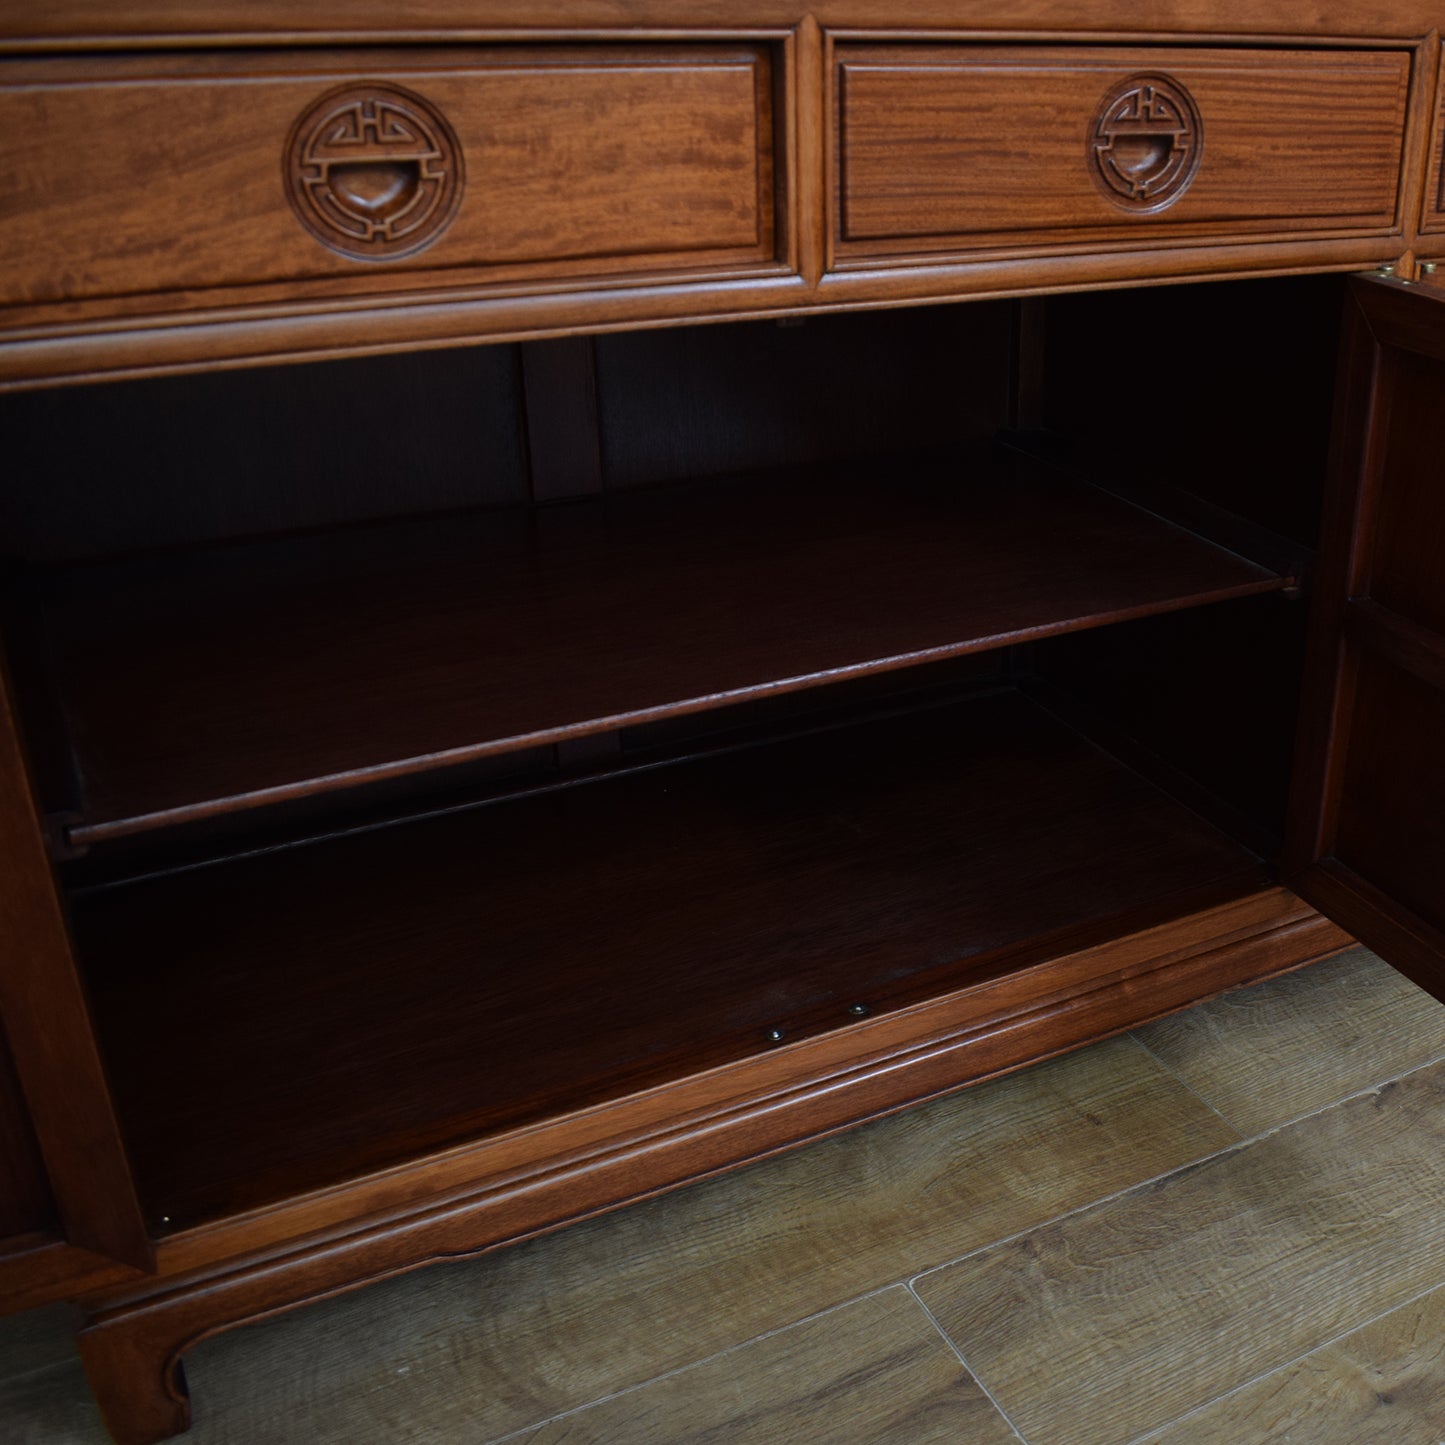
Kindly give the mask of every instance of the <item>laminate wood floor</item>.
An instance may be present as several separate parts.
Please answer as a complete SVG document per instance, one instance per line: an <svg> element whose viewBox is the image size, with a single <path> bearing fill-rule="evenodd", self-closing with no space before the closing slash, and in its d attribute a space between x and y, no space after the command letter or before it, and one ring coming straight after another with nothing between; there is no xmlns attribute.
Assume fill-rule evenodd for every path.
<svg viewBox="0 0 1445 1445"><path fill-rule="evenodd" d="M1362 949L1333 961L803 1150L483 1259L437 1267L208 1342L188 1358L197 1445L441 1445L508 1440L535 1445L669 1445L673 1442L962 1442L966 1445L1265 1445L1441 1445L1445 1440L1445 1010ZM54 1309L0 1321L0 1439L11 1445L97 1445L105 1439L68 1339L69 1314Z"/></svg>

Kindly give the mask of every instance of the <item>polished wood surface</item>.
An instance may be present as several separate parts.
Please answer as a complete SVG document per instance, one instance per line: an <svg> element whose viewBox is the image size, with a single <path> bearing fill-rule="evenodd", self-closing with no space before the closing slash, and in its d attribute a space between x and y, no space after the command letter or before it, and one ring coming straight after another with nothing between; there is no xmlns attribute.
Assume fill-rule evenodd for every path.
<svg viewBox="0 0 1445 1445"><path fill-rule="evenodd" d="M1141 239L1153 231L1188 236L1227 231L1388 228L1394 225L1410 66L1404 52L1235 51L840 45L837 50L838 178L837 258L908 255L994 244ZM1089 141L1092 132L1112 123L1100 111L1112 89L1142 75L1182 88L1197 107L1191 179L1174 195L1129 213L1129 202L1100 181ZM1158 131L1119 142L1149 149L1129 162L1140 176L1166 163L1169 118L1162 118Z"/></svg>
<svg viewBox="0 0 1445 1445"><path fill-rule="evenodd" d="M352 28L288 16L276 43L309 33L305 71L319 82L402 85L449 116L469 180L455 220L426 248L390 261L348 259L315 239L287 203L277 164L255 169L258 154L282 155L292 126L328 89L315 83L282 116L268 99L286 89L286 65L236 42L267 35L262 14L192 37L134 54L167 11L117 13L86 55L34 57L23 16L12 21L16 116L16 131L60 137L46 166L16 162L0 221L38 235L26 215L50 211L46 254L72 260L11 307L0 318L0 386L318 357L689 321L1125 284L1143 279L1352 268L1389 262L1413 269L1438 51L1396 14L1351 24L1346 45L1328 19L1305 7L1267 27L1236 16L1253 48L1166 50L1095 43L1184 33L1230 39L1223 14L1189 27L1177 6L1131 9L1099 3L1080 33L1085 6L1036 0L1036 13L989 17L949 0L879 17L835 3L810 14L767 0L745 15L685 3L649 26L638 7L591 18L552 3L487 16L491 30L416 5L394 15L350 11ZM967 193L994 197L986 235L971 209L967 235L917 242L919 218L885 221L887 240L849 239L831 196L837 159L831 56L882 53L874 41L929 42L928 54L957 54L968 39L1032 41L1033 76L1096 73L1102 82L1074 129L1084 131L1105 93L1139 74L1132 59L1194 57L1218 117L1201 130L1209 160L1177 203L1155 216L1114 215L1088 177L1088 146L1034 121L1020 133L1008 108L988 112L1010 138ZM238 101L208 119L240 137L220 153L206 148L201 127L165 124L166 174L207 191L203 208L178 189L174 206L205 218L189 248L174 246L149 155L133 156L128 136L184 107L181 94L225 92ZM535 104L573 141L534 157L523 129L497 137L475 90L495 84L518 113ZM848 185L850 205L897 208L909 150L879 133L866 186ZM569 64L565 44L526 50L540 39L575 42L597 61L600 94L589 107L585 62ZM483 154L492 140L518 164L498 176L466 139L472 118ZM869 247L930 259L928 267L829 264L870 262ZM46 113L74 106L73 124L43 126L30 98L49 88ZM395 208L393 190L364 181L355 206ZM80 11L60 16L52 50L87 32ZM958 182L949 173L926 184L934 211ZM96 264L131 278L95 291ZM911 102L899 101L878 118L885 131ZM1363 47L1368 34L1396 38L1393 49ZM380 48L389 35L419 47L413 52ZM423 94L428 76L459 94ZM621 169L606 137L629 149ZM1131 61L1093 72L1099 56ZM66 192L89 163L101 171Z"/></svg>
<svg viewBox="0 0 1445 1445"><path fill-rule="evenodd" d="M294 40L332 36L432 35L439 30L500 35L561 27L600 32L642 28L786 26L810 12L827 28L877 31L885 23L894 30L1095 35L1112 32L1277 37L1295 34L1418 37L1440 22L1439 0L1360 0L1350 11L1348 28L1332 11L1322 11L1315 0L1283 0L1263 14L1253 0L1015 0L1003 11L984 10L960 0L893 0L882 20L875 0L813 0L806 13L796 0L630 0L623 12L613 0L491 0L483 24L470 0L322 0L300 14L280 0L207 0L206 28L225 35L278 36ZM181 40L194 35L197 25L195 0L55 0L39 15L26 0L5 0L0 9L0 37L19 48L36 42L141 44L159 39Z"/></svg>
<svg viewBox="0 0 1445 1445"><path fill-rule="evenodd" d="M343 294L372 294L407 284L406 274L421 268L433 286L455 284L480 265L505 282L535 276L543 264L565 275L601 275L709 264L731 268L773 260L772 85L767 50L722 45L710 50L659 46L580 49L326 52L283 56L218 55L127 60L13 61L0 68L0 131L28 139L0 170L0 244L15 260L0 283L0 304L9 306L304 281L351 280ZM357 260L312 234L287 195L306 184L285 170L291 129L321 98L365 84L397 87L427 103L455 131L455 216L422 250ZM359 214L382 216L393 187L407 188L404 159L379 180L363 175L371 151L355 140Z"/></svg>
<svg viewBox="0 0 1445 1445"><path fill-rule="evenodd" d="M977 458L942 462L907 459L629 494L549 512L446 519L64 570L21 599L17 624L39 623L59 706L71 722L78 793L70 839L81 844L766 696L1211 601L1280 589L1291 582L1092 489L1063 482L1027 462Z"/></svg>

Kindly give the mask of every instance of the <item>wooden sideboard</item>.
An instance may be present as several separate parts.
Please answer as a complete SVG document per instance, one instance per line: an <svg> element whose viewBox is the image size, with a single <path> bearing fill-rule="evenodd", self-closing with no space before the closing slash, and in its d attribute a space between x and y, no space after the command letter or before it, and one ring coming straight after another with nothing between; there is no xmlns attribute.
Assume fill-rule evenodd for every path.
<svg viewBox="0 0 1445 1445"><path fill-rule="evenodd" d="M1066 1050L1363 941L1439 996L1445 988L1445 296L1439 5L1365 0L1335 21L1307 3L911 0L492 0L23 4L0 0L0 559L0 1302L80 1301L85 1365L116 1440L151 1443L186 1428L183 1353L204 1337L427 1262L498 1247Z"/></svg>

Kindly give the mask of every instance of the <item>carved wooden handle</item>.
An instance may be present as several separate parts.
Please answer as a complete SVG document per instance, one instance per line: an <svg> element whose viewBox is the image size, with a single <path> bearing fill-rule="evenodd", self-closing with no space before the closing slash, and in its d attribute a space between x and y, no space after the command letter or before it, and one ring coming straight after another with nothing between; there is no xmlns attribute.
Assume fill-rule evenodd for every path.
<svg viewBox="0 0 1445 1445"><path fill-rule="evenodd" d="M1133 212L1154 213L1176 202L1193 181L1202 156L1203 134L1199 111L1185 86L1166 75L1134 75L1114 86L1103 99L1090 126L1089 151L1092 171L1108 199Z"/></svg>
<svg viewBox="0 0 1445 1445"><path fill-rule="evenodd" d="M460 147L442 113L423 98L393 85L351 85L327 94L306 110L293 127L285 152L284 179L293 209L306 230L331 249L358 259L389 259L413 253L435 240L452 220L460 202L464 180Z"/></svg>

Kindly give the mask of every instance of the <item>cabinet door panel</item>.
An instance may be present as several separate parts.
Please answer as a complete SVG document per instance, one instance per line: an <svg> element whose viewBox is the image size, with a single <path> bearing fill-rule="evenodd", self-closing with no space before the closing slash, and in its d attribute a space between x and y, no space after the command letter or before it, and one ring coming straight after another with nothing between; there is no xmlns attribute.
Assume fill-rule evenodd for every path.
<svg viewBox="0 0 1445 1445"><path fill-rule="evenodd" d="M1296 890L1437 996L1445 997L1445 472L1445 294L1396 282L1351 281L1343 339L1329 490L1286 862Z"/></svg>
<svg viewBox="0 0 1445 1445"><path fill-rule="evenodd" d="M140 1268L152 1267L153 1255L90 1020L85 992L71 950L68 930L36 818L34 800L3 668L0 664L0 1021L67 1244ZM35 1192L34 1156L27 1157L26 1132L17 1124L0 1143L12 1156L3 1162ZM16 1241L0 1238L0 1259Z"/></svg>
<svg viewBox="0 0 1445 1445"><path fill-rule="evenodd" d="M0 1242L45 1231L56 1226L57 1216L39 1150L5 1040L0 1036Z"/></svg>

